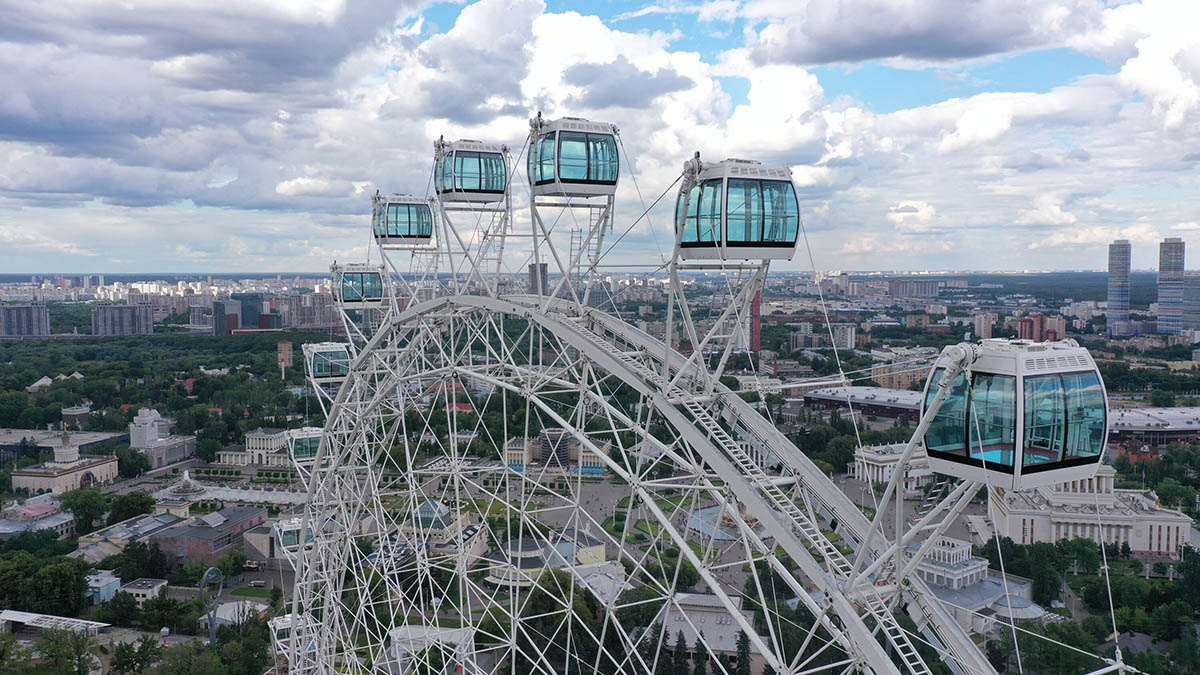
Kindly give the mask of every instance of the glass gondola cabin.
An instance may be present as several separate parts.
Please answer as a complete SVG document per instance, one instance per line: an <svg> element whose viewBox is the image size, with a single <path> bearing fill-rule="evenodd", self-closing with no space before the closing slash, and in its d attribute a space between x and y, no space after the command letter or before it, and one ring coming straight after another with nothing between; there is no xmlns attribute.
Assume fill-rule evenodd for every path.
<svg viewBox="0 0 1200 675"><path fill-rule="evenodd" d="M795 252L799 229L799 209L790 169L786 167L768 166L749 160L728 159L721 162L704 165L686 196L681 189L676 208L676 225L680 240L681 259L729 260L791 259Z"/></svg>
<svg viewBox="0 0 1200 675"><path fill-rule="evenodd" d="M932 471L1015 490L1093 477L1106 447L1108 411L1106 391L1090 352L1068 340L1044 343L990 338L978 344L976 361L950 383L950 390L925 435L924 442ZM922 407L922 416L934 398L946 368L945 351L927 378Z"/></svg>
<svg viewBox="0 0 1200 675"><path fill-rule="evenodd" d="M350 355L347 343L341 343L325 342L327 343L304 344L302 347L306 362L306 367L310 378L323 381L327 380L332 381L344 379L348 374L350 367Z"/></svg>
<svg viewBox="0 0 1200 675"><path fill-rule="evenodd" d="M333 292L336 301L348 310L382 308L385 303L385 289L382 268L365 264L350 264L343 267L334 267Z"/></svg>
<svg viewBox="0 0 1200 675"><path fill-rule="evenodd" d="M452 143L436 145L434 182L438 198L444 202L467 202L486 203L502 201L506 193L508 172L503 145L469 140L459 140Z"/></svg>
<svg viewBox="0 0 1200 675"><path fill-rule="evenodd" d="M541 122L539 117L533 129L527 167L532 194L571 197L589 197L615 194L619 173L619 163L615 127L608 123L594 122L579 118L565 117L554 121Z"/></svg>
<svg viewBox="0 0 1200 675"><path fill-rule="evenodd" d="M433 215L428 200L422 197L395 194L389 195L376 194L373 199L372 230L376 242L385 247L402 248L424 247L431 243L433 235Z"/></svg>
<svg viewBox="0 0 1200 675"><path fill-rule="evenodd" d="M315 459L318 453L322 436L322 429L313 427L306 427L289 432L289 449L292 461L298 465L304 465L311 464Z"/></svg>

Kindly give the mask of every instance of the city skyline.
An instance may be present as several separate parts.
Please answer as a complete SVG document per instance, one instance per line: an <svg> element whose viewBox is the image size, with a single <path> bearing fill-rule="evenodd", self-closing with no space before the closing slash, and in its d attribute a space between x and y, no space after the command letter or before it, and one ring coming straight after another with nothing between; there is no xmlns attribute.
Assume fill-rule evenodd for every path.
<svg viewBox="0 0 1200 675"><path fill-rule="evenodd" d="M1163 238L1200 230L1196 166L1199 49L1185 29L1200 9L1183 2L1106 3L1081 0L979 6L965 13L933 1L917 8L844 1L827 14L820 3L508 3L486 0L472 4L403 2L361 7L333 1L304 6L252 4L224 13L166 3L119 9L26 5L5 10L13 30L0 36L8 102L0 108L0 238L10 254L8 271L321 271L330 261L362 258L368 241L361 234L373 190L424 193L436 137L505 141L518 154L532 114L575 115L617 123L630 158L618 195L617 225L624 227L640 214L639 191L647 202L672 183L682 161L698 149L704 158L749 157L791 166L818 269L1102 270L1106 243L1121 238L1134 242L1133 269L1155 269L1149 247ZM669 248L671 196L630 233L618 254ZM516 228L529 226L524 196L517 190ZM779 270L807 269L803 253Z"/></svg>

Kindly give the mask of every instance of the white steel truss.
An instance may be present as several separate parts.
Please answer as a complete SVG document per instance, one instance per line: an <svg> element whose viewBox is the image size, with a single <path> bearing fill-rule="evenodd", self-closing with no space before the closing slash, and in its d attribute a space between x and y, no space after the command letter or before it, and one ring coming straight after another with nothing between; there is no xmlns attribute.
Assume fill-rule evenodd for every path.
<svg viewBox="0 0 1200 675"><path fill-rule="evenodd" d="M528 294L508 293L499 281L512 204L507 193L502 206L439 204L434 250L409 251L421 273L402 275L384 250L391 298L370 323L348 310L350 367L333 375L309 371L327 419L318 454L303 467L308 496L293 553L297 571L289 638L280 646L290 673L654 673L682 660L704 672L994 674L994 668L912 568L980 486L974 482L946 483L944 496L910 529L903 522L902 470L896 470L883 500L896 499L896 534L886 535L882 514L871 520L765 416L720 380L769 263L681 262L677 252L670 270L666 339L657 339L595 305L605 235L612 227L614 196L531 198L531 260L553 263L559 277L551 283L538 273ZM719 303L703 309L690 299L680 272L716 271L727 287ZM494 217L465 237L455 226L459 215L492 209ZM918 439L947 392L943 385L913 438ZM750 449L763 448L783 469L768 471Z"/></svg>

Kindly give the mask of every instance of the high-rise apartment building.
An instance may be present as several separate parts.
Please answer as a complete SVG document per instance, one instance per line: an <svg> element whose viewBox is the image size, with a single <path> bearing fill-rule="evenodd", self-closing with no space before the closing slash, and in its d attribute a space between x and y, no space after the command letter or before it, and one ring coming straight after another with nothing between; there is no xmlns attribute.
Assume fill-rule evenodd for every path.
<svg viewBox="0 0 1200 675"><path fill-rule="evenodd" d="M136 334L153 334L153 306L147 302L134 305L120 305L101 303L92 309L92 334L98 336L116 336Z"/></svg>
<svg viewBox="0 0 1200 675"><path fill-rule="evenodd" d="M893 297L916 298L937 298L940 292L940 283L936 281L893 280L889 282L889 294Z"/></svg>
<svg viewBox="0 0 1200 675"><path fill-rule="evenodd" d="M1179 334L1182 329L1185 245L1181 238L1166 238L1160 245L1158 284L1158 311L1157 332L1167 334Z"/></svg>
<svg viewBox="0 0 1200 675"><path fill-rule="evenodd" d="M236 300L227 300L213 302L213 335L229 335L233 329L241 327L242 304Z"/></svg>
<svg viewBox="0 0 1200 675"><path fill-rule="evenodd" d="M240 309L239 328L258 328L260 322L259 315L270 311L269 306L264 310L265 295L262 293L249 292L245 293L235 293L231 295L231 300L240 302Z"/></svg>
<svg viewBox="0 0 1200 675"><path fill-rule="evenodd" d="M529 275L529 293L536 295L549 295L548 263L532 263L528 265Z"/></svg>
<svg viewBox="0 0 1200 675"><path fill-rule="evenodd" d="M1115 337L1129 335L1129 307L1131 246L1129 240L1115 240L1109 247L1107 305L1107 329L1109 336Z"/></svg>
<svg viewBox="0 0 1200 675"><path fill-rule="evenodd" d="M1200 330L1200 273L1193 272L1185 274L1182 311L1182 329L1187 330Z"/></svg>
<svg viewBox="0 0 1200 675"><path fill-rule="evenodd" d="M0 336L9 337L44 336L50 335L50 321L48 307L44 304L36 303L28 305L0 305Z"/></svg>
<svg viewBox="0 0 1200 675"><path fill-rule="evenodd" d="M857 332L857 325L850 323L834 323L832 326L834 348L839 349L851 350L855 348Z"/></svg>
<svg viewBox="0 0 1200 675"><path fill-rule="evenodd" d="M974 315L974 337L977 339L988 339L992 337L993 327L997 319L997 314L984 312Z"/></svg>

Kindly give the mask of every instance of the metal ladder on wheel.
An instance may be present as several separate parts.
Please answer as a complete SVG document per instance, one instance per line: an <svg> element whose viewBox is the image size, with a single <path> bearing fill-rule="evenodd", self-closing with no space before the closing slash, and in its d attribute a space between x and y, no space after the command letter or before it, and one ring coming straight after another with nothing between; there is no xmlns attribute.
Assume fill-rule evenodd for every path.
<svg viewBox="0 0 1200 675"><path fill-rule="evenodd" d="M822 533L820 529L745 451L729 433L724 430L702 402L693 398L681 388L672 385L665 393L671 400L679 401L714 442L733 462L742 473L785 517L791 526L805 538L824 559L830 572L844 584L849 582L853 565ZM869 581L858 586L866 613L870 615L909 671L915 675L932 675L907 634L900 625L875 587ZM662 383L659 374L629 353L621 350L578 322L578 331L592 345L622 362L649 383Z"/></svg>

